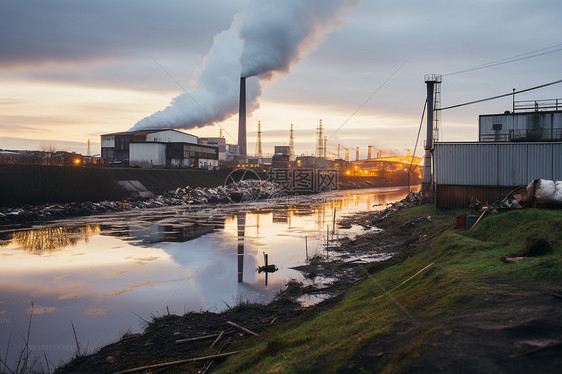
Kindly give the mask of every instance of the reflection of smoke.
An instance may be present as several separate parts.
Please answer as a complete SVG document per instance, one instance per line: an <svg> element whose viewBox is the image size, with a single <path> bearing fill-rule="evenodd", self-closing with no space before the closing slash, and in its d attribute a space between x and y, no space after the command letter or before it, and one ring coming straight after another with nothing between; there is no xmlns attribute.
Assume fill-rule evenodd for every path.
<svg viewBox="0 0 562 374"><path fill-rule="evenodd" d="M34 254L40 255L45 252L49 252L69 246L73 246L83 240L87 242L90 235L96 234L100 232L100 225L86 225L88 226L68 227L53 227L34 230L14 232L11 238L26 250Z"/></svg>
<svg viewBox="0 0 562 374"><path fill-rule="evenodd" d="M168 107L137 122L131 130L166 128L191 129L222 121L237 113L239 86L239 77L259 76L260 79L271 79L274 73L289 73L290 67L298 62L303 55L318 45L326 33L342 24L345 13L362 0L271 0L266 2L257 0L253 0L247 10L237 15L230 29L215 36L212 49L205 58L203 67L198 76L194 89L189 93L184 93L174 98ZM261 88L258 80L247 80L247 113L250 114L259 107L258 99L261 94Z"/></svg>

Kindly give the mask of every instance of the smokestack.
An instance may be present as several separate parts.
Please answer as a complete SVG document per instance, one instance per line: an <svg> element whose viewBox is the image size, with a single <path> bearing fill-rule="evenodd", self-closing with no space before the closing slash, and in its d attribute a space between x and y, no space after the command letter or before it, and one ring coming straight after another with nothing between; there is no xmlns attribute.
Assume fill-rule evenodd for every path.
<svg viewBox="0 0 562 374"><path fill-rule="evenodd" d="M356 161L359 161L359 147L356 147Z"/></svg>
<svg viewBox="0 0 562 374"><path fill-rule="evenodd" d="M368 147L368 154L367 159L371 159L372 155L372 147L370 144Z"/></svg>
<svg viewBox="0 0 562 374"><path fill-rule="evenodd" d="M246 78L241 76L240 81L240 88L239 111L238 141L239 153L242 156L247 156L246 129Z"/></svg>
<svg viewBox="0 0 562 374"><path fill-rule="evenodd" d="M433 203L433 177L431 168L433 152L433 143L434 135L433 131L434 111L434 90L435 84L441 82L441 75L431 74L424 77L427 88L427 128L424 163L422 185L421 191L422 195L422 201L425 203Z"/></svg>

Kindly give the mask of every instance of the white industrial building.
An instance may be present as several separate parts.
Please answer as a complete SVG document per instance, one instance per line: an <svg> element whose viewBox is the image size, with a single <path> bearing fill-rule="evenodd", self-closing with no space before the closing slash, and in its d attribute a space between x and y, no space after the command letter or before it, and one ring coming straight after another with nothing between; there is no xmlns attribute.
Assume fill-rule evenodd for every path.
<svg viewBox="0 0 562 374"><path fill-rule="evenodd" d="M143 130L114 133L101 135L101 154L108 164L119 165L127 165L137 167L194 167L211 169L218 167L219 154L217 147L198 144L198 138L193 135L171 129L161 129L157 130Z"/></svg>

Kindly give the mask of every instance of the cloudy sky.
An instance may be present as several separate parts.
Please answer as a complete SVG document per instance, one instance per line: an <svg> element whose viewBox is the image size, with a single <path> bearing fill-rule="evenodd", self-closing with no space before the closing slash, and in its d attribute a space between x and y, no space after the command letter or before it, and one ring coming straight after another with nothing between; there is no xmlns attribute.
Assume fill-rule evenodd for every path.
<svg viewBox="0 0 562 374"><path fill-rule="evenodd" d="M296 154L313 153L317 121L323 120L330 155L336 153L338 144L352 149L358 145L364 158L369 144L389 155L414 146L425 97L424 73L443 74L442 107L527 88L562 79L561 2L557 0L390 1L326 0L206 0L118 0L77 1L73 0L0 1L0 149L38 149L42 146L85 153L88 138L92 142L92 154L99 153L100 134L127 130L144 123L165 122L157 113L171 112L184 119L192 116L194 102L215 120L200 121L187 131L199 136L217 136L222 127L229 143L237 142L237 115L230 109L237 100L237 88L229 83L238 81L243 66L262 60L264 50L243 47L243 42L274 49L293 43L295 48L285 65L247 79L255 101L248 122L248 152L254 151L258 119L262 123L264 152L272 152L274 145L287 145L289 125L294 123ZM478 114L500 113L511 108L511 97L442 112L441 141L476 140ZM518 95L517 100L562 98L562 85L558 85ZM186 102L182 110L164 110L173 102ZM218 104L206 98L209 91L217 95ZM228 109L220 114L215 105L224 105ZM496 65L483 69L470 69L487 64ZM287 33L290 39L276 38ZM180 119L180 126L191 127Z"/></svg>

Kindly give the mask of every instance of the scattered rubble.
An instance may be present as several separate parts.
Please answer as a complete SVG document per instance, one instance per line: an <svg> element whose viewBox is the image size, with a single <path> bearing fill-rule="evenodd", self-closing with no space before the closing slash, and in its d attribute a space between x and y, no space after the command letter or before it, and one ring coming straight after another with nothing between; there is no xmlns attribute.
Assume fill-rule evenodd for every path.
<svg viewBox="0 0 562 374"><path fill-rule="evenodd" d="M243 180L224 186L200 188L202 187L192 188L188 186L184 188L178 188L153 198L142 197L138 196L119 201L85 202L78 202L58 204L46 204L35 206L28 205L18 208L4 208L0 210L0 225L20 222L89 215L100 213L139 209L154 208L177 205L191 205L211 203L216 204L223 204L249 202L271 198L279 194L279 190L275 184L267 181L253 180Z"/></svg>

